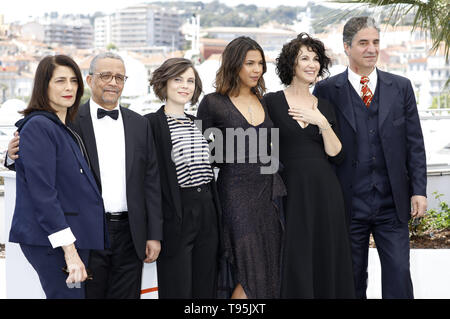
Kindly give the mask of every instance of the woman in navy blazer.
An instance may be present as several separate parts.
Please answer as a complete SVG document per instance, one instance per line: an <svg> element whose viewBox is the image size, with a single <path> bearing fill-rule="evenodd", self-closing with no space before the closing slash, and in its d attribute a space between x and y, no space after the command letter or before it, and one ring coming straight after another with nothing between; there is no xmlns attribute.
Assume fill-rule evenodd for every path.
<svg viewBox="0 0 450 319"><path fill-rule="evenodd" d="M104 249L104 224L103 201L85 158L85 151L80 137L66 126L66 121L73 119L77 111L83 91L83 83L81 73L75 62L68 55L46 56L39 64L36 72L31 100L28 106L23 112L25 117L16 124L20 133L20 157L15 161L16 179L16 203L9 240L20 244L23 253L38 274L43 290L48 298L84 298L84 289L82 282L89 278L86 265L88 258L89 249Z"/></svg>

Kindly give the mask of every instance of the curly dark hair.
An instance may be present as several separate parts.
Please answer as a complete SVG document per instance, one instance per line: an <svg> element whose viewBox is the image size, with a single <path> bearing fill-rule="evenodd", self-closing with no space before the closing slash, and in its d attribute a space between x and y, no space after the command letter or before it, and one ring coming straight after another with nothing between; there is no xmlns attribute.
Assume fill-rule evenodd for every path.
<svg viewBox="0 0 450 319"><path fill-rule="evenodd" d="M284 85L290 85L294 76L294 71L297 63L297 59L300 48L304 46L316 53L319 59L320 69L318 73L318 77L323 77L329 75L328 67L331 66L331 59L326 55L324 43L317 39L313 38L308 34L302 31L296 38L285 44L284 44L281 52L279 56L276 60L276 72L281 81Z"/></svg>

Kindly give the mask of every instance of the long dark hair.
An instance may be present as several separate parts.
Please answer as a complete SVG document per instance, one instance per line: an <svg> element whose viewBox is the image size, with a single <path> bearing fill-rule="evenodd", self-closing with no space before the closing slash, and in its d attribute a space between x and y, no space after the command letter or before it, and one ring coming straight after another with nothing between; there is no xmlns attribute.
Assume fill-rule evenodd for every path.
<svg viewBox="0 0 450 319"><path fill-rule="evenodd" d="M242 36L231 41L226 47L222 55L222 59L220 67L217 73L215 82L216 92L225 95L230 95L235 96L239 93L240 85L239 73L244 63L247 52L251 50L256 50L260 52L263 60L263 73L258 81L257 85L251 89L254 94L261 98L266 90L263 75L267 70L266 62L263 50L259 44L254 40L248 37Z"/></svg>
<svg viewBox="0 0 450 319"><path fill-rule="evenodd" d="M57 113L50 105L48 94L49 83L57 66L65 66L72 69L78 81L78 87L74 104L67 110L67 119L73 121L79 107L80 101L84 91L83 79L79 67L73 59L65 55L57 55L53 56L47 56L42 59L39 64L36 71L34 81L31 99L26 109L21 112L25 116L34 111L47 111L53 113Z"/></svg>

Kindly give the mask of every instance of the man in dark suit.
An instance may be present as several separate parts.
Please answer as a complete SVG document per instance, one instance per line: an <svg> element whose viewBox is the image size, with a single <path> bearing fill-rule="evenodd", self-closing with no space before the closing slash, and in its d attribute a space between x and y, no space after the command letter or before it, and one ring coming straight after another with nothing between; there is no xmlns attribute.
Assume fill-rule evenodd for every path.
<svg viewBox="0 0 450 319"><path fill-rule="evenodd" d="M162 219L159 174L152 133L148 120L136 113L120 106L118 102L126 80L124 63L120 56L107 52L93 58L86 81L92 92L92 97L87 103L81 106L73 127L80 135L84 141L95 178L101 190L104 201L108 234L109 249L91 252L89 267L93 274L93 280L86 285L86 298L140 298L142 262L154 262L159 255L162 236Z"/></svg>
<svg viewBox="0 0 450 319"><path fill-rule="evenodd" d="M161 249L162 225L161 196L159 174L152 131L148 120L136 113L120 106L118 102L126 80L124 63L121 56L108 52L95 56L91 63L87 82L91 89L92 97L88 102L81 106L73 123L68 123L83 139L96 183L101 191L105 208L105 219L107 234L105 241L110 248L103 250L93 250L90 255L88 267L92 273L93 279L86 284L86 298L93 299L111 298L116 299L140 298L141 280L143 261L148 263L156 261ZM7 164L13 169L12 160L18 159L19 136L9 142Z"/></svg>
<svg viewBox="0 0 450 319"><path fill-rule="evenodd" d="M409 239L408 222L411 217L420 217L424 215L427 206L426 193L426 161L423 137L413 90L410 81L406 78L379 70L375 67L379 51L379 31L373 19L368 17L354 17L347 22L343 32L344 48L349 60L349 68L344 72L318 83L313 91L316 96L326 99L334 104L341 132L341 139L345 153L345 160L336 170L343 189L349 221L349 228L352 246L354 278L357 298L366 298L369 237L372 232L379 253L382 271L382 298L413 298L413 290L409 267Z"/></svg>

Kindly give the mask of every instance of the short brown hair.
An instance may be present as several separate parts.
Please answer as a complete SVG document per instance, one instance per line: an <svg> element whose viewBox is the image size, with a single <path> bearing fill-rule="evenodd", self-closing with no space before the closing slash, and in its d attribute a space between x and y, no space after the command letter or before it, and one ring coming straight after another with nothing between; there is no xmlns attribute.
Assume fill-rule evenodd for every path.
<svg viewBox="0 0 450 319"><path fill-rule="evenodd" d="M57 55L53 56L46 56L40 61L35 74L31 99L26 109L21 112L25 116L34 111L47 111L53 113L57 113L50 105L48 94L49 83L57 66L65 66L72 69L77 79L78 87L74 104L69 108L68 108L66 117L69 121L73 121L78 110L81 98L83 96L84 88L81 72L78 66L74 60L68 56L64 55Z"/></svg>
<svg viewBox="0 0 450 319"><path fill-rule="evenodd" d="M263 60L263 73L258 81L257 85L250 90L261 99L266 90L263 75L267 70L265 58L263 50L257 42L249 37L241 36L231 41L226 47L222 55L222 59L221 64L217 73L215 82L216 92L225 95L237 95L240 88L240 84L239 73L244 63L247 52L251 50L256 50L260 52Z"/></svg>
<svg viewBox="0 0 450 319"><path fill-rule="evenodd" d="M193 71L195 76L195 88L194 93L191 100L191 105L197 104L198 99L202 92L202 83L200 78L193 64L190 60L183 58L171 58L166 60L163 64L154 71L150 80L150 84L153 88L153 90L156 95L161 101L165 101L167 98L167 84L168 80L172 79L182 74L191 67Z"/></svg>

